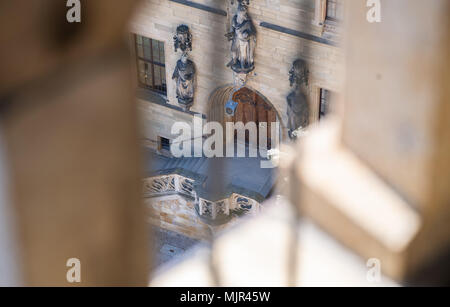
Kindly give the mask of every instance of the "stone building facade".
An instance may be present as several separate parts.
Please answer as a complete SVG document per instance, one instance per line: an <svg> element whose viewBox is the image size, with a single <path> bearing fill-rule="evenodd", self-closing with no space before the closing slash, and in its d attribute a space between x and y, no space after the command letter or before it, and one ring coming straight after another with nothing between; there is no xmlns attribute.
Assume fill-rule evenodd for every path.
<svg viewBox="0 0 450 307"><path fill-rule="evenodd" d="M281 129L281 141L288 141L292 131L300 127L293 127L289 114L293 109L301 113L306 110L309 124L317 122L329 111L330 98L341 92L342 82L343 52L340 46L340 25L343 18L343 2L339 0L192 0L144 0L130 24L131 43L137 59L138 98L140 103L145 145L161 154L169 156L170 145L177 136L171 134L172 124L182 121L193 125L195 114L205 121L264 122L279 122ZM236 23L234 19L240 9L245 11L257 36L251 37L257 42L253 51L254 67L245 75L245 85L239 78L243 76L226 66L233 59L231 50L234 43L226 36ZM180 82L176 75L182 57L188 58L192 66L187 80L180 80L187 90L193 88L192 102L188 107L180 102ZM233 119L226 116L225 105L231 98L241 93L252 101L255 107L249 110L242 107L243 103L238 103ZM306 65L307 81L296 83L291 80L294 70L294 63L299 60ZM297 108L290 106L287 101L297 89L302 92L307 107ZM250 32L243 30L244 37ZM179 47L186 43L184 50ZM249 50L244 48L244 54Z"/></svg>
<svg viewBox="0 0 450 307"><path fill-rule="evenodd" d="M193 113L200 113L206 117L212 108L210 98L217 89L229 87L233 84L233 72L225 66L230 60L230 44L225 36L229 30L232 17L236 9L237 0L233 6L230 0L197 0L193 1L145 0L131 24L131 32L164 43L164 56L167 87L167 95L143 99L144 119L151 119L153 132L148 135L151 141L158 142L157 133L173 138L167 132L168 123L181 120L191 122ZM247 86L258 93L274 107L281 120L282 126L286 127L287 115L286 97L292 90L289 83L289 72L295 59L304 59L309 64L310 80L308 91L312 123L320 117L320 90L324 89L338 94L341 90L342 78L341 78L343 54L337 37L326 21L327 11L323 9L324 1L318 0L300 0L296 1L278 0L251 0L248 11L257 29L257 42L255 54L255 69L248 78ZM175 52L173 45L173 37L178 26L183 24L189 26L193 39L193 51L189 54L197 69L197 82L195 100L190 113L185 114L153 104L148 104L148 100L164 102L172 106L178 106L176 95L176 84L170 79L180 56L179 52Z"/></svg>

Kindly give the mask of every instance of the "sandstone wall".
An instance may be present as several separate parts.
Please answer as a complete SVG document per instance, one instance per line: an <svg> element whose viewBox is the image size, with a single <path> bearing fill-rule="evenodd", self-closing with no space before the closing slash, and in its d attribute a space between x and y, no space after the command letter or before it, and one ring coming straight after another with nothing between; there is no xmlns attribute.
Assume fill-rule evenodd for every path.
<svg viewBox="0 0 450 307"><path fill-rule="evenodd" d="M151 198L145 201L149 214L149 222L154 225L195 239L207 240L210 236L211 232L207 224L203 223L195 212L194 201L189 201L178 195L173 195L169 196L162 196L164 197Z"/></svg>
<svg viewBox="0 0 450 307"><path fill-rule="evenodd" d="M318 119L318 96L319 88L324 88L340 93L341 83L341 70L342 50L337 47L274 31L260 26L262 21L320 37L322 30L314 20L316 0L300 0L296 1L280 0L251 0L249 11L258 32L258 40L255 58L256 68L249 78L248 86L261 94L275 107L282 119L283 126L286 121L286 97L291 90L288 73L294 60L301 57L310 63L310 95L312 107L312 119ZM130 32L165 42L168 88L168 103L177 105L175 85L171 78L176 63L181 55L174 52L172 39L178 25L185 24L190 27L193 37L193 51L190 56L197 66L197 91L192 111L207 115L209 108L208 99L215 89L233 83L232 71L226 65L230 59L230 44L224 35L228 31L231 18L234 14L235 8L230 8L230 1L195 0L195 2L228 12L228 17L215 14L167 0L144 0L130 26ZM159 119L165 121L164 116Z"/></svg>

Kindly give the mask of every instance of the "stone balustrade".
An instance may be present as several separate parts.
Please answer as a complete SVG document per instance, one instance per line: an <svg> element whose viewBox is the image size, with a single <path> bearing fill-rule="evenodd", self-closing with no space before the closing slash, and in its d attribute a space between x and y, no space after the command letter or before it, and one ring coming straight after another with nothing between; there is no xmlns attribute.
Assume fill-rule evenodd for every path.
<svg viewBox="0 0 450 307"><path fill-rule="evenodd" d="M194 181L190 179L180 175L163 175L165 176L160 176L148 178L144 180L144 197L146 198L165 195L170 194L178 194L192 198L196 198L196 194L194 190Z"/></svg>
<svg viewBox="0 0 450 307"><path fill-rule="evenodd" d="M177 194L184 197L195 200L195 210L197 214L206 224L215 225L222 225L230 221L231 219L240 217L249 214L255 214L259 212L260 208L259 202L253 199L233 192L230 196L218 201L212 201L198 196L195 190L195 181L189 178L176 174L172 175L164 175L147 178L143 182L143 190L144 198L161 197L167 195Z"/></svg>

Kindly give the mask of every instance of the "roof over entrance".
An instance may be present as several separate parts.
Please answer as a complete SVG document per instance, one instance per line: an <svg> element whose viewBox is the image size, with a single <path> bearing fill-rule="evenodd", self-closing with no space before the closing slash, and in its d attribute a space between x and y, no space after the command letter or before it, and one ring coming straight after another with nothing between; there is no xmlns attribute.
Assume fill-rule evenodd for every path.
<svg viewBox="0 0 450 307"><path fill-rule="evenodd" d="M170 158L159 155L150 149L145 149L146 176L149 177L176 173L195 180L203 185L202 191L197 191L202 193L201 197L213 201L217 201L226 198L232 193L237 193L251 198L260 202L267 198L275 184L276 176L276 169L262 169L260 163L263 158L215 158L213 159L222 165L219 169L214 168L214 172L210 172L213 160L205 157L199 158ZM219 177L223 188L219 192L213 193L212 185Z"/></svg>

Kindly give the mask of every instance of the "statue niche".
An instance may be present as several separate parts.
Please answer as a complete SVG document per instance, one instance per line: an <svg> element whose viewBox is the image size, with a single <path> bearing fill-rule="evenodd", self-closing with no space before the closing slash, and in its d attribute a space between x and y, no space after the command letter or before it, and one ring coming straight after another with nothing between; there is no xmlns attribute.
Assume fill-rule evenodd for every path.
<svg viewBox="0 0 450 307"><path fill-rule="evenodd" d="M237 12L233 18L230 33L226 34L227 38L232 41L231 52L231 61L226 65L229 67L235 72L239 74L246 74L254 70L254 54L256 46L256 29L248 13L247 5L248 1L244 0L239 0Z"/></svg>
<svg viewBox="0 0 450 307"><path fill-rule="evenodd" d="M288 106L287 111L288 121L287 126L290 139L296 139L298 135L299 131L306 128L309 124L310 111L307 97L304 93L303 85L307 88L309 80L309 71L306 63L304 60L298 59L293 64L293 66L289 72L290 78L289 78L291 87L295 85L295 89L287 97Z"/></svg>
<svg viewBox="0 0 450 307"><path fill-rule="evenodd" d="M188 53L183 53L180 60L178 60L172 79L176 79L176 93L178 102L182 107L187 112L192 106L194 102L195 82L195 75L196 71L194 63L188 59Z"/></svg>

